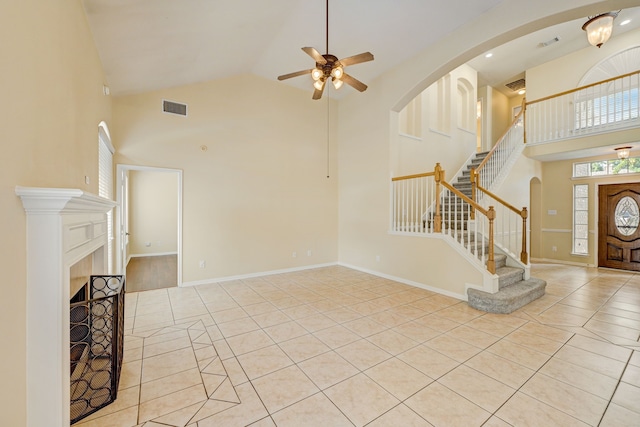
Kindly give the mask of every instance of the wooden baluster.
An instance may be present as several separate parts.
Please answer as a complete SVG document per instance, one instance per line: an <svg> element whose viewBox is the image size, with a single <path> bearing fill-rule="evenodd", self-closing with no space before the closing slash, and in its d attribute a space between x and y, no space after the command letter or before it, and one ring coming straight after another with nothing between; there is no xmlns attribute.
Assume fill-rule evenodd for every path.
<svg viewBox="0 0 640 427"><path fill-rule="evenodd" d="M440 233L442 230L441 205L440 196L441 191L440 182L443 178L443 172L439 162L437 163L434 170L435 174L436 191L435 195L436 203L434 219L434 232Z"/></svg>
<svg viewBox="0 0 640 427"><path fill-rule="evenodd" d="M522 237L522 243L521 260L525 265L529 263L527 249L527 240L526 236L527 228L527 224L528 212L526 207L523 207L521 214L523 220Z"/></svg>
<svg viewBox="0 0 640 427"><path fill-rule="evenodd" d="M489 221L489 252L487 264L487 268L490 273L495 274L496 271L494 255L494 221L496 214L493 206L490 206L487 213L487 217Z"/></svg>

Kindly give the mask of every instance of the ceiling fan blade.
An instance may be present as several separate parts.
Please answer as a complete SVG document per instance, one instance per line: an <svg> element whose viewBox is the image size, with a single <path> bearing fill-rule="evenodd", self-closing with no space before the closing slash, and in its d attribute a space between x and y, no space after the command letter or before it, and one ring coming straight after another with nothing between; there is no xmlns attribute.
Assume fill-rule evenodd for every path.
<svg viewBox="0 0 640 427"><path fill-rule="evenodd" d="M327 62L326 60L315 48L311 47L303 47L302 50L310 56L318 63L322 65L326 64Z"/></svg>
<svg viewBox="0 0 640 427"><path fill-rule="evenodd" d="M303 70L283 75L277 77L278 80L283 80L311 73L314 69L310 69L308 70Z"/></svg>
<svg viewBox="0 0 640 427"><path fill-rule="evenodd" d="M361 92L365 91L367 89L367 85L358 80L351 76L345 73L344 73L341 79L343 82L348 84L354 88Z"/></svg>
<svg viewBox="0 0 640 427"><path fill-rule="evenodd" d="M326 82L324 82L320 90L314 88L314 92L312 98L312 99L317 100L321 98L323 93L324 88L326 84Z"/></svg>
<svg viewBox="0 0 640 427"><path fill-rule="evenodd" d="M347 66L356 64L373 60L374 58L373 54L369 52L365 52L360 54L349 57L339 60L339 61L342 65L346 67Z"/></svg>

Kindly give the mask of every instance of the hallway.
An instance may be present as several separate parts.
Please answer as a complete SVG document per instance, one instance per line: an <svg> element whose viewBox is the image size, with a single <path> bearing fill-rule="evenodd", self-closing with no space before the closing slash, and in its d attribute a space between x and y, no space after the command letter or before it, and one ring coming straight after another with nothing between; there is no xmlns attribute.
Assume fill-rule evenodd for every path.
<svg viewBox="0 0 640 427"><path fill-rule="evenodd" d="M177 255L161 255L163 256L132 257L126 267L126 292L136 292L173 287L177 287Z"/></svg>

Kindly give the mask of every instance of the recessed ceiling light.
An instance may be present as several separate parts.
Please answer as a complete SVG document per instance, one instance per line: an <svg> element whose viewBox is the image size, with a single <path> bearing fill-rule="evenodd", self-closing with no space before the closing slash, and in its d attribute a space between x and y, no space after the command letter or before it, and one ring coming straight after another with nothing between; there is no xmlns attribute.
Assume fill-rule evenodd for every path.
<svg viewBox="0 0 640 427"><path fill-rule="evenodd" d="M632 21L629 19L627 19L621 22L620 23L619 25L622 26L629 24Z"/></svg>
<svg viewBox="0 0 640 427"><path fill-rule="evenodd" d="M493 56L493 53L487 53L485 56L485 58L489 58Z"/></svg>

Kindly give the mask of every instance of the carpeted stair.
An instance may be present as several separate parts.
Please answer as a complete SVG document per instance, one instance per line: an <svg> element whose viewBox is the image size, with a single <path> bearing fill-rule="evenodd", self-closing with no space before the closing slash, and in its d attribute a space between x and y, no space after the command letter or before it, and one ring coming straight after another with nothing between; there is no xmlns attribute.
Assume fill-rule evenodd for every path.
<svg viewBox="0 0 640 427"><path fill-rule="evenodd" d="M506 314L512 312L545 294L546 281L534 278L524 279L524 269L516 267L510 267L506 265L506 255L495 254L496 273L499 277L499 291L493 294L475 289L469 289L467 293L469 306L486 312ZM473 234L467 236L464 224L467 222L460 219L466 219L466 203L458 199L457 218L450 218L443 214L442 222L444 228L457 228L462 231L457 236L459 241L464 242L465 246L469 246L472 253L480 255L484 245L484 254L489 253L485 242L476 242ZM471 169L476 168L485 158L488 152L477 153L472 161L468 164L467 168L453 185L458 190L470 198L472 189L470 178ZM441 204L445 207L451 202L444 197Z"/></svg>
<svg viewBox="0 0 640 427"><path fill-rule="evenodd" d="M501 254L495 255L496 269L496 273L499 277L499 291L493 294L471 288L467 292L469 306L484 311L492 313L506 314L510 313L543 296L545 292L546 285L546 281L535 278L530 278L524 281L524 270L520 268L506 266L506 256Z"/></svg>

